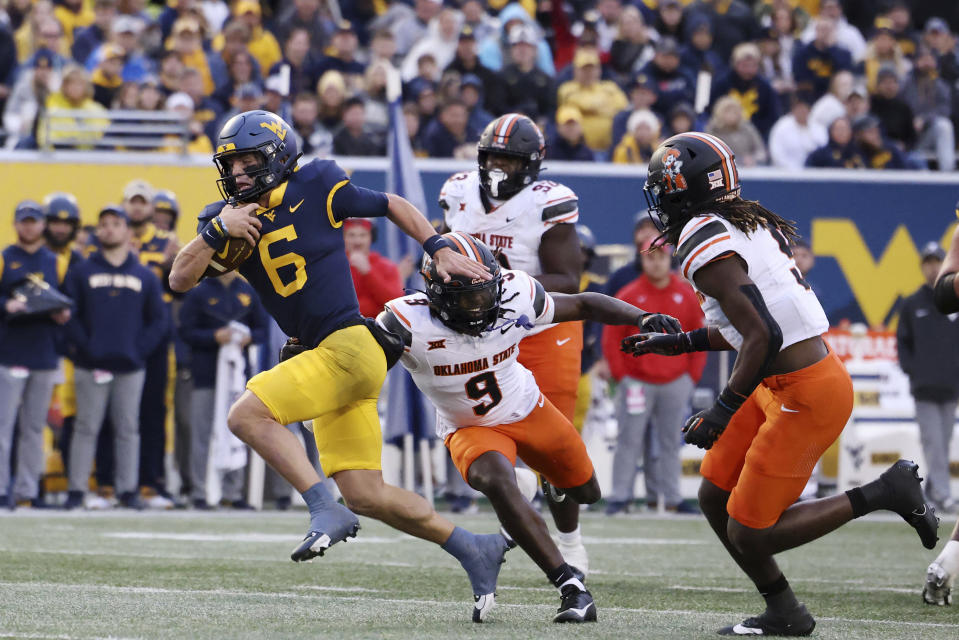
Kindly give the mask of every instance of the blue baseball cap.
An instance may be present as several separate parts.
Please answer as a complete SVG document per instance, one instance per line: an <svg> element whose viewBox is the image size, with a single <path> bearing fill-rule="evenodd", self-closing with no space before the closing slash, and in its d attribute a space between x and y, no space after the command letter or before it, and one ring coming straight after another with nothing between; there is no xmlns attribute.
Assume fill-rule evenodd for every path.
<svg viewBox="0 0 959 640"><path fill-rule="evenodd" d="M101 209L98 215L98 220L107 215L113 215L123 220L129 225L129 216L122 206L114 204L108 204Z"/></svg>
<svg viewBox="0 0 959 640"><path fill-rule="evenodd" d="M43 207L37 202L33 200L24 200L17 204L15 209L14 216L15 222L20 222L28 219L43 220L45 216Z"/></svg>
<svg viewBox="0 0 959 640"><path fill-rule="evenodd" d="M161 210L170 212L175 215L179 215L179 205L173 192L168 190L160 190L155 193L153 200L153 206L155 211Z"/></svg>

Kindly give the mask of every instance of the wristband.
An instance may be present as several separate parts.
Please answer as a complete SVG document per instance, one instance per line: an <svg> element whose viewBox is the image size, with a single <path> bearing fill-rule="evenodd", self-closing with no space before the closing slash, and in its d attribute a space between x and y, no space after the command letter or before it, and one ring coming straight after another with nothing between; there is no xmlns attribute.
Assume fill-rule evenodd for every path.
<svg viewBox="0 0 959 640"><path fill-rule="evenodd" d="M423 250L432 258L437 251L442 248L452 248L448 240L440 234L435 234L423 242Z"/></svg>
<svg viewBox="0 0 959 640"><path fill-rule="evenodd" d="M718 405L729 412L732 416L744 403L748 397L734 391L727 385L722 391L716 401L716 405Z"/></svg>
<svg viewBox="0 0 959 640"><path fill-rule="evenodd" d="M226 245L228 238L227 230L220 216L216 216L207 223L201 230L200 235L209 246L217 251L221 251Z"/></svg>
<svg viewBox="0 0 959 640"><path fill-rule="evenodd" d="M943 313L951 313L959 311L959 297L956 296L954 281L956 277L956 273L950 273L939 278L934 287L934 303L938 310Z"/></svg>
<svg viewBox="0 0 959 640"><path fill-rule="evenodd" d="M686 332L691 351L710 351L710 346L708 332L708 327L703 327L698 329Z"/></svg>

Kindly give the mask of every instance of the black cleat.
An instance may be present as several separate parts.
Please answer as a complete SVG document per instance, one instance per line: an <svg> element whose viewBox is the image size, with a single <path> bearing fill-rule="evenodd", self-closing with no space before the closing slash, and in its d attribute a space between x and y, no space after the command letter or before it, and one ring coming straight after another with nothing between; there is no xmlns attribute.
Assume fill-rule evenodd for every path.
<svg viewBox="0 0 959 640"><path fill-rule="evenodd" d="M309 561L318 556L323 556L326 550L335 543L348 538L355 538L360 527L358 521L341 537L336 540L332 540L330 536L320 531L310 531L304 539L294 550L291 555L291 559L295 562Z"/></svg>
<svg viewBox="0 0 959 640"><path fill-rule="evenodd" d="M554 622L561 623L570 622L574 623L591 622L597 622L597 611L592 597L589 591L583 591L571 584L564 587L561 593L561 605L553 619Z"/></svg>
<svg viewBox="0 0 959 640"><path fill-rule="evenodd" d="M918 465L911 461L901 459L880 475L880 479L885 485L890 497L890 509L896 512L911 526L916 530L924 547L928 549L935 549L938 539L937 531L939 519L935 514L935 509L931 504L926 502L921 486L922 479L918 473Z"/></svg>
<svg viewBox="0 0 959 640"><path fill-rule="evenodd" d="M785 615L774 614L768 610L758 616L749 618L740 623L719 630L717 634L726 636L749 635L778 636L809 636L815 628L815 620L801 602L797 608Z"/></svg>

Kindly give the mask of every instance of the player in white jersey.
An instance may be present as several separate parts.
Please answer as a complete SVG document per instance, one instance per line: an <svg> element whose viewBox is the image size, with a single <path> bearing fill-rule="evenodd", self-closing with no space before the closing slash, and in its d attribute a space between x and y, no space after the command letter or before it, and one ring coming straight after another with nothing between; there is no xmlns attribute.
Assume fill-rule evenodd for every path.
<svg viewBox="0 0 959 640"><path fill-rule="evenodd" d="M542 133L528 117L515 113L502 116L488 125L478 142L478 171L455 174L443 185L438 202L445 212L445 223L448 229L473 235L495 250L502 265L510 269L520 269L534 276L547 291L571 294L579 291L581 264L579 241L574 227L579 215L577 197L569 188L556 182L539 180L538 176L545 149ZM543 394L572 422L575 415L583 337L582 322L570 322L538 327L520 345L519 361L532 372ZM582 544L579 527L579 510L574 503L554 501L548 487L543 487L559 533L559 546L565 558L584 573L588 573L588 557Z"/></svg>
<svg viewBox="0 0 959 640"><path fill-rule="evenodd" d="M568 295L547 293L541 283L522 271L502 269L488 246L466 234L452 232L444 237L462 253L488 266L493 277L489 282L455 276L447 283L440 278L432 261L423 267L426 291L390 301L377 320L386 329L402 337L406 350L399 361L409 370L416 384L438 409L437 433L445 442L460 473L469 484L487 496L509 536L522 547L560 591L561 605L554 620L558 622L596 621L596 608L582 581L584 577L565 561L542 519L521 494L513 469L517 454L567 500L577 505L595 503L602 495L583 441L570 423L541 392L532 374L517 361L519 343L529 331L554 321L590 319L610 324L643 326L648 331L680 331L679 323L672 317L648 313L625 302L596 293Z"/></svg>
<svg viewBox="0 0 959 640"><path fill-rule="evenodd" d="M926 581L923 590L923 601L928 604L943 606L952 604L951 589L959 573L959 522L957 522L950 538L939 555L927 568ZM956 274L959 270L959 228L953 234L950 246L934 286L934 299L937 309L943 313L950 314L959 312L959 279ZM959 203L956 203L956 216L959 217Z"/></svg>
<svg viewBox="0 0 959 640"><path fill-rule="evenodd" d="M931 506L925 503L915 463L901 459L874 481L840 495L795 504L820 456L837 438L849 418L853 404L852 383L842 363L820 337L828 327L821 306L796 267L787 240L796 234L793 225L757 203L741 199L738 174L730 147L714 136L690 132L671 137L658 148L650 161L645 191L651 212L681 262L682 273L698 292L709 326L673 336L645 334L624 339L625 351L671 355L697 350L734 350L738 352L730 380L712 407L691 417L683 429L686 441L708 450L701 466L700 506L722 543L765 598L765 612L719 631L724 635L809 635L816 622L792 591L772 555L817 539L856 517L884 508L898 513L915 528L927 549L935 546L938 521Z"/></svg>

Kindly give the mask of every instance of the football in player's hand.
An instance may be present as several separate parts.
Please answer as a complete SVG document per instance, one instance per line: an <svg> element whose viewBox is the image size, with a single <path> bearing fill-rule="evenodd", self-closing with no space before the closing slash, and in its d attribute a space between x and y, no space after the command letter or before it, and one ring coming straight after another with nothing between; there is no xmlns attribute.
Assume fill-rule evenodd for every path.
<svg viewBox="0 0 959 640"><path fill-rule="evenodd" d="M204 274L205 277L216 277L225 273L236 269L247 259L252 255L253 248L246 239L234 237L229 237L223 250L215 252Z"/></svg>

